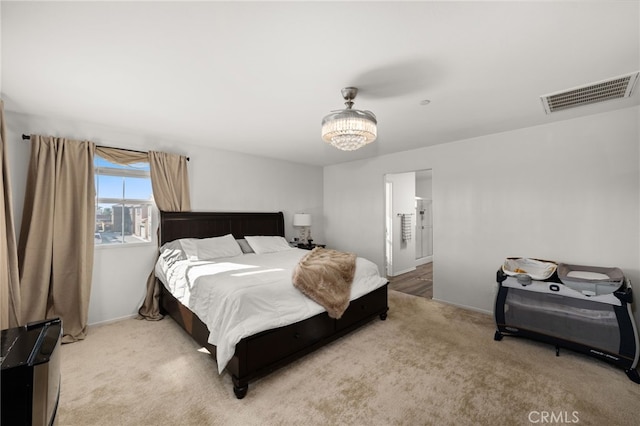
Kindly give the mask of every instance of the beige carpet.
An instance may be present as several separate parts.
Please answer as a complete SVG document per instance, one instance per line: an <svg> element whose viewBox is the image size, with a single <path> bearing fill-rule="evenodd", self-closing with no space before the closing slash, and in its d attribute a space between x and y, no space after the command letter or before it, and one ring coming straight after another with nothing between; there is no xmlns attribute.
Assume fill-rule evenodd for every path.
<svg viewBox="0 0 640 426"><path fill-rule="evenodd" d="M214 360L204 352L170 319L157 322L129 320L91 328L86 341L62 346L62 386L58 425L467 425L520 425L548 423L578 423L582 425L636 425L640 406L640 385L631 382L623 371L598 360L564 350L556 358L554 347L523 339L505 337L501 342L493 341L494 325L491 317L390 290L390 311L387 321L378 320L287 367L251 384L246 399L238 400L233 396L231 380L227 374L217 375Z"/></svg>

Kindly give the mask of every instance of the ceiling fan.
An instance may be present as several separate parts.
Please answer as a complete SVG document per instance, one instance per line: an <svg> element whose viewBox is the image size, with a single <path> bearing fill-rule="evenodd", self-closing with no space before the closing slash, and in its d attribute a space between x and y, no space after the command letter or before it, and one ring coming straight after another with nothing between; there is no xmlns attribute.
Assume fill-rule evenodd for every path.
<svg viewBox="0 0 640 426"><path fill-rule="evenodd" d="M333 111L322 119L322 137L324 141L341 150L348 151L352 151L360 148L374 141L377 137L377 120L374 112L353 109L354 102L353 101L357 95L358 89L354 87L347 87L342 89L341 93L345 101L345 109Z"/></svg>
<svg viewBox="0 0 640 426"><path fill-rule="evenodd" d="M358 87L344 87L341 92L345 102L345 109L333 111L322 119L322 137L324 141L341 150L348 151L356 150L376 140L377 136L377 118L372 111L353 109L354 100L358 93ZM360 82L359 87L364 87L369 97L388 98L418 91L426 86L428 76L427 69L433 71L433 67L423 60L411 60L389 65L372 70L360 75L354 80Z"/></svg>

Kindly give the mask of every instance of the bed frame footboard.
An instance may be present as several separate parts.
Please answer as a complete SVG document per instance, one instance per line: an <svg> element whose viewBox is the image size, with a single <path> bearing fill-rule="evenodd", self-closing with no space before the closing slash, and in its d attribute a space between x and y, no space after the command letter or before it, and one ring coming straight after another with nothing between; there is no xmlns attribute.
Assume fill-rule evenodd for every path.
<svg viewBox="0 0 640 426"><path fill-rule="evenodd" d="M226 368L231 375L233 383L233 392L238 399L244 398L247 394L250 382L274 371L335 340L357 329L377 317L384 321L387 317L388 305L388 284L352 301L340 320L331 319L326 312L296 323L275 329L265 331L243 339L236 345L235 353ZM160 282L162 313L170 316L199 344L207 349L215 359L216 348L207 342L208 332L205 324L192 312L171 295Z"/></svg>

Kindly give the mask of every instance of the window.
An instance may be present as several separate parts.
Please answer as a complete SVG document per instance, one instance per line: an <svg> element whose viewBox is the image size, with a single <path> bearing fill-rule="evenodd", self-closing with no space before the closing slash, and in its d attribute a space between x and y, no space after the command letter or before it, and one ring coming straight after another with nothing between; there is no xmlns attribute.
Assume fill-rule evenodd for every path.
<svg viewBox="0 0 640 426"><path fill-rule="evenodd" d="M96 196L95 245L109 245L139 243L148 243L152 241L152 213L155 205L153 200L149 166L148 162L125 165L114 164L95 154L94 162Z"/></svg>

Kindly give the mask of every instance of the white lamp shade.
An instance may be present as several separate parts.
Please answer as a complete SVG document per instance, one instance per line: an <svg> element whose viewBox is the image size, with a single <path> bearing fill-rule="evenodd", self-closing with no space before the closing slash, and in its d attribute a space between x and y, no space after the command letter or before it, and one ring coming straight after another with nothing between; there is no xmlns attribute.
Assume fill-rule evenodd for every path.
<svg viewBox="0 0 640 426"><path fill-rule="evenodd" d="M293 226L311 226L311 215L309 214L302 213L300 214L294 214L293 221Z"/></svg>

